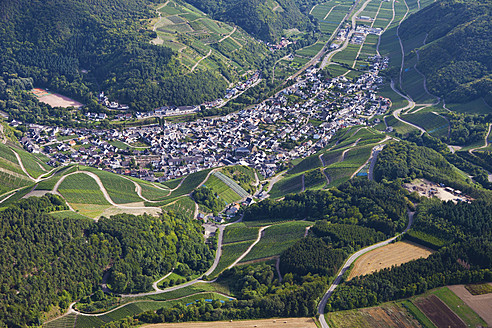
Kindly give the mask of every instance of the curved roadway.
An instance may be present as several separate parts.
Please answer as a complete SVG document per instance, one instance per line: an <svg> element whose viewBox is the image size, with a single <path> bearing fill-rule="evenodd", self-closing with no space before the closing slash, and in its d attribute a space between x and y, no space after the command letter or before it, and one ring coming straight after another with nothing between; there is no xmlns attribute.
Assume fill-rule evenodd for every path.
<svg viewBox="0 0 492 328"><path fill-rule="evenodd" d="M408 231L413 223L414 212L408 212L409 221L407 226L405 230L400 234L386 240L370 246L358 251L348 258L344 264L338 275L333 282L323 297L321 301L318 306L319 319L322 328L329 328L324 315L327 302L335 290L341 282L342 278L344 274L350 267L355 260L362 255L375 249L383 246L387 245L392 242L400 236Z"/></svg>

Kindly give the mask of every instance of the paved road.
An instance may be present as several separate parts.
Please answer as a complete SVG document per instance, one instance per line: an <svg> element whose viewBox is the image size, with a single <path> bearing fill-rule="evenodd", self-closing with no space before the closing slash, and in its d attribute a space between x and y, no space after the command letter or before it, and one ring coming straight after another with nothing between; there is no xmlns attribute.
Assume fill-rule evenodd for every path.
<svg viewBox="0 0 492 328"><path fill-rule="evenodd" d="M319 319L322 328L329 328L324 316L325 310L326 305L328 300L331 296L340 283L342 279L343 274L349 269L351 265L357 258L366 253L382 246L387 245L393 241L401 235L407 232L413 224L413 220L414 212L408 212L409 221L407 226L405 230L400 234L391 238L360 250L352 255L347 260L344 264L338 275L323 297L318 307Z"/></svg>
<svg viewBox="0 0 492 328"><path fill-rule="evenodd" d="M405 110L414 108L415 107L415 103L411 98L406 95L402 93L397 89L395 87L394 82L392 79L390 85L393 90L394 91L408 101L408 105L402 108L393 111L393 116L399 121L403 123L411 126L421 131L422 134L426 132L426 130L421 127L410 122L404 120L399 117L400 113Z"/></svg>

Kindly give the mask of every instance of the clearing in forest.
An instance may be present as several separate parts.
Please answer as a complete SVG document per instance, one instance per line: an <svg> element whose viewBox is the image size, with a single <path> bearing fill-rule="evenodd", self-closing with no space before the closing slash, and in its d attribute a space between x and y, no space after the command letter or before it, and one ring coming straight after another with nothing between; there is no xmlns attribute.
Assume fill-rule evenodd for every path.
<svg viewBox="0 0 492 328"><path fill-rule="evenodd" d="M400 265L407 262L420 258L426 258L435 251L426 247L407 241L390 244L374 250L363 255L356 260L348 278L349 280L357 276L369 274L382 269Z"/></svg>
<svg viewBox="0 0 492 328"><path fill-rule="evenodd" d="M62 95L56 93L52 93L46 90L38 88L36 88L31 91L38 99L40 102L45 103L53 107L60 107L67 108L72 107L79 108L84 105L74 100Z"/></svg>

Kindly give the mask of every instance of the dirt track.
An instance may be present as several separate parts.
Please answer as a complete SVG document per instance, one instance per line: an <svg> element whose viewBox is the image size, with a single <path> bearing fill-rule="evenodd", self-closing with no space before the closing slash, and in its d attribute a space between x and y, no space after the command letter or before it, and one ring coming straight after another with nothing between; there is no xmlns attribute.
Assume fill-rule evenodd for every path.
<svg viewBox="0 0 492 328"><path fill-rule="evenodd" d="M492 293L481 295L473 295L462 285L456 285L447 287L452 291L462 300L473 310L486 322L489 327L492 327Z"/></svg>
<svg viewBox="0 0 492 328"><path fill-rule="evenodd" d="M155 328L204 328L248 328L252 327L265 328L277 327L290 328L316 328L313 318L281 318L279 319L268 319L258 320L217 322L200 322L180 323L160 324L148 325L142 327Z"/></svg>
<svg viewBox="0 0 492 328"><path fill-rule="evenodd" d="M365 254L358 258L354 264L354 267L351 272L348 279L352 279L354 277L371 273L384 268L388 268L394 265L398 266L409 261L423 257L425 258L434 252L428 248L422 246L414 243L405 241L406 242L399 242L382 247Z"/></svg>

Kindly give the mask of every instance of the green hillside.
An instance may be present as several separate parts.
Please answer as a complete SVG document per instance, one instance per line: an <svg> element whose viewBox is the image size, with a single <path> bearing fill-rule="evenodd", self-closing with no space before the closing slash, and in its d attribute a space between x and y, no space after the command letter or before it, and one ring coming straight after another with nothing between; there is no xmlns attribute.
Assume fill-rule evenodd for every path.
<svg viewBox="0 0 492 328"><path fill-rule="evenodd" d="M226 21L230 21L246 30L247 32L264 40L274 40L283 34L283 29L297 28L301 30L305 30L313 24L308 17L308 11L318 2L311 0L271 0L267 1L251 0L227 0L223 1L213 0L189 0L188 2L215 18Z"/></svg>
<svg viewBox="0 0 492 328"><path fill-rule="evenodd" d="M176 51L181 63L190 70L216 70L228 80L233 81L238 80L238 75L243 75L246 71L255 69L266 55L267 48L256 42L244 31L226 23L218 21L212 19L196 8L186 3L174 1L168 1L156 7L159 17L151 21L150 27L158 34L152 43L168 47Z"/></svg>
<svg viewBox="0 0 492 328"><path fill-rule="evenodd" d="M413 49L418 49L419 57L417 67L427 78L427 85L431 93L445 98L447 102L465 103L478 98L484 98L490 105L492 101L492 84L491 80L492 66L490 55L492 48L490 41L491 26L490 13L492 6L492 1L456 0L444 0L435 3L410 16L401 24L400 33L407 54L411 53L409 60L416 55Z"/></svg>
<svg viewBox="0 0 492 328"><path fill-rule="evenodd" d="M148 27L157 14L153 8L155 4L152 0L100 1L63 0L41 1L16 0L2 3L0 10L0 70L6 73L0 80L0 109L7 110L12 117L24 121L40 123L49 121L68 125L71 115L62 109L52 109L46 105L40 105L28 91L34 86L48 87L52 90L74 98L89 106L90 110L100 110L94 96L103 89L111 99L128 104L135 110L150 110L166 104L185 105L197 104L223 96L227 83L216 71L198 70L190 73L189 68L180 61L177 53L170 48L150 44L158 35ZM27 106L15 106L11 103L6 107L6 101L23 101Z"/></svg>

